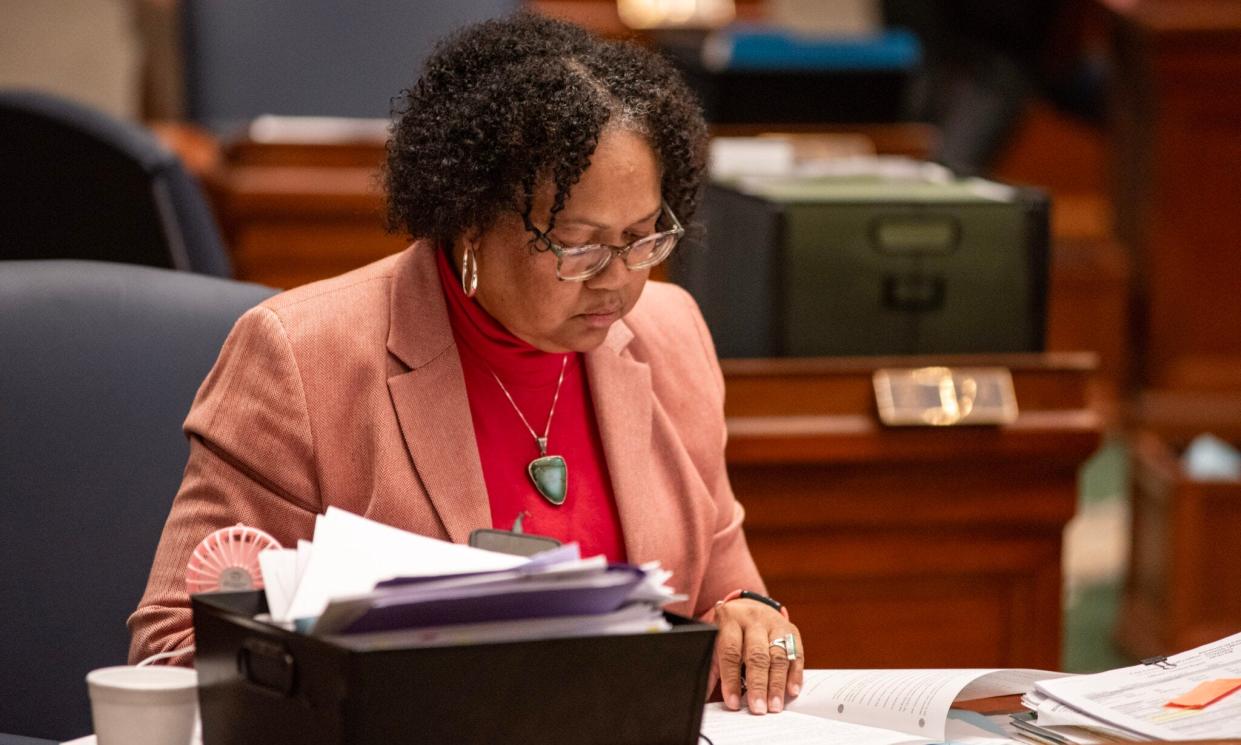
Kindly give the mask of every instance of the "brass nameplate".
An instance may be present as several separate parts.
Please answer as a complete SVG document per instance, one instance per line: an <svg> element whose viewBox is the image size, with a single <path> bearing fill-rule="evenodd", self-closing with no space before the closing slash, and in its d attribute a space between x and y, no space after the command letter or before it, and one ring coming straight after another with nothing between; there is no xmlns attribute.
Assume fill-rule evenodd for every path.
<svg viewBox="0 0 1241 745"><path fill-rule="evenodd" d="M879 369L872 376L878 410L882 423L891 426L941 426L1009 424L1017 419L1018 408L1011 372L1005 368L968 368L927 367L912 369Z"/></svg>

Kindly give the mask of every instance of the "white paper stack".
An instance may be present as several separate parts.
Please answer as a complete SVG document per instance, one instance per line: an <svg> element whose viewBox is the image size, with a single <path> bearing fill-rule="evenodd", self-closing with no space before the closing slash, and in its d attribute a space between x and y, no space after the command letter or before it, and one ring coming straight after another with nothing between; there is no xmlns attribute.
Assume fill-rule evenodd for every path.
<svg viewBox="0 0 1241 745"><path fill-rule="evenodd" d="M1064 736L1069 743L1107 742L1119 739L1144 740L1241 739L1241 690L1197 706L1172 705L1204 686L1241 678L1241 633L1180 654L1147 660L1142 664L1101 673L1041 681L1022 700L1036 715L1035 724Z"/></svg>
<svg viewBox="0 0 1241 745"><path fill-rule="evenodd" d="M640 567L608 564L603 556L582 559L575 543L528 557L511 556L416 535L332 507L316 521L314 541L300 541L296 549L267 550L259 556L271 622L318 635L348 635L353 647L430 646L530 638L661 631L670 628L660 608L682 598L665 584L671 575L656 563Z"/></svg>

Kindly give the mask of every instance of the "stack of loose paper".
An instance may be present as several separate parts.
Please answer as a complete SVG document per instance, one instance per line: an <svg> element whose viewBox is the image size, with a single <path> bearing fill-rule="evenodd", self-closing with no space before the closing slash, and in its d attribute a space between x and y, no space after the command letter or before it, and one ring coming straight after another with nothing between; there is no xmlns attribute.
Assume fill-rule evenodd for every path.
<svg viewBox="0 0 1241 745"><path fill-rule="evenodd" d="M1241 739L1241 633L1168 658L1155 658L1138 665L1095 674L1040 682L1022 701L1035 713L1034 726L1064 739L1058 742L1090 744L1104 738L1139 740Z"/></svg>
<svg viewBox="0 0 1241 745"><path fill-rule="evenodd" d="M1145 664L1092 675L1069 676L1038 670L806 670L802 695L788 703L784 713L759 717L710 704L704 713L703 732L717 745L745 745L778 742L788 745L849 742L858 745L909 745L944 742L971 745L1010 743L1046 745L1092 745L1130 741L1219 739L1241 741L1241 633L1172 657L1148 660ZM1030 711L1016 714L999 713L987 716L953 707L954 703L1020 693Z"/></svg>
<svg viewBox="0 0 1241 745"><path fill-rule="evenodd" d="M843 743L862 745L918 745L947 742L969 745L996 745L1015 742L1014 730L1006 715L988 716L953 708L953 703L1028 692L1035 682L1059 674L1038 670L951 669L898 669L890 670L806 670L802 694L790 702L784 712L761 717L725 710L721 704L709 704L705 710L702 729L715 745L745 745L778 742L785 745Z"/></svg>
<svg viewBox="0 0 1241 745"><path fill-rule="evenodd" d="M416 535L332 507L317 519L313 541L300 541L296 549L268 550L259 555L271 621L317 635L348 635L353 646L427 646L548 637L660 631L670 628L659 609L679 598L665 583L671 574L656 564L641 567L608 564L602 556L582 559L575 543L526 558L482 550Z"/></svg>

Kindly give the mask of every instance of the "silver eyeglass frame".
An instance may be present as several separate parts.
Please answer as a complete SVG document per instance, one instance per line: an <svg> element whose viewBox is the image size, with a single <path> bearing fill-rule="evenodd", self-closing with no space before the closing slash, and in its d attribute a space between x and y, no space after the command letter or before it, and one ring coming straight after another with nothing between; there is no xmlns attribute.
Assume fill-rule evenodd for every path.
<svg viewBox="0 0 1241 745"><path fill-rule="evenodd" d="M610 264L613 259L619 256L628 270L635 271L655 266L667 259L685 234L685 230L666 201L661 201L661 212L666 213L673 226L669 229L644 236L622 246L599 243L566 248L551 240L548 234L534 226L527 215L522 215L526 229L535 236L534 242L542 245L535 250L551 251L557 256L556 274L559 281L586 281L603 272ZM599 266L588 274L577 277L564 277L561 272L565 256L578 256L601 248L607 248L611 253ZM666 237L673 237L672 245L661 255L656 255L636 265L631 265L627 259L629 253L637 245L645 241L656 241Z"/></svg>

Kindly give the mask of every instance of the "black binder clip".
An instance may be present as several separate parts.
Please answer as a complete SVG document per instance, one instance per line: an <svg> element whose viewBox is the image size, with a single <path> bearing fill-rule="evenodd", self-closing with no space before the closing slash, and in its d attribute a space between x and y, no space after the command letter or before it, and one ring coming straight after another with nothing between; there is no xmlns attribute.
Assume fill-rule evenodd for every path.
<svg viewBox="0 0 1241 745"><path fill-rule="evenodd" d="M1176 667L1175 663L1169 662L1166 656L1156 656L1140 660L1140 664L1147 665L1169 670Z"/></svg>

